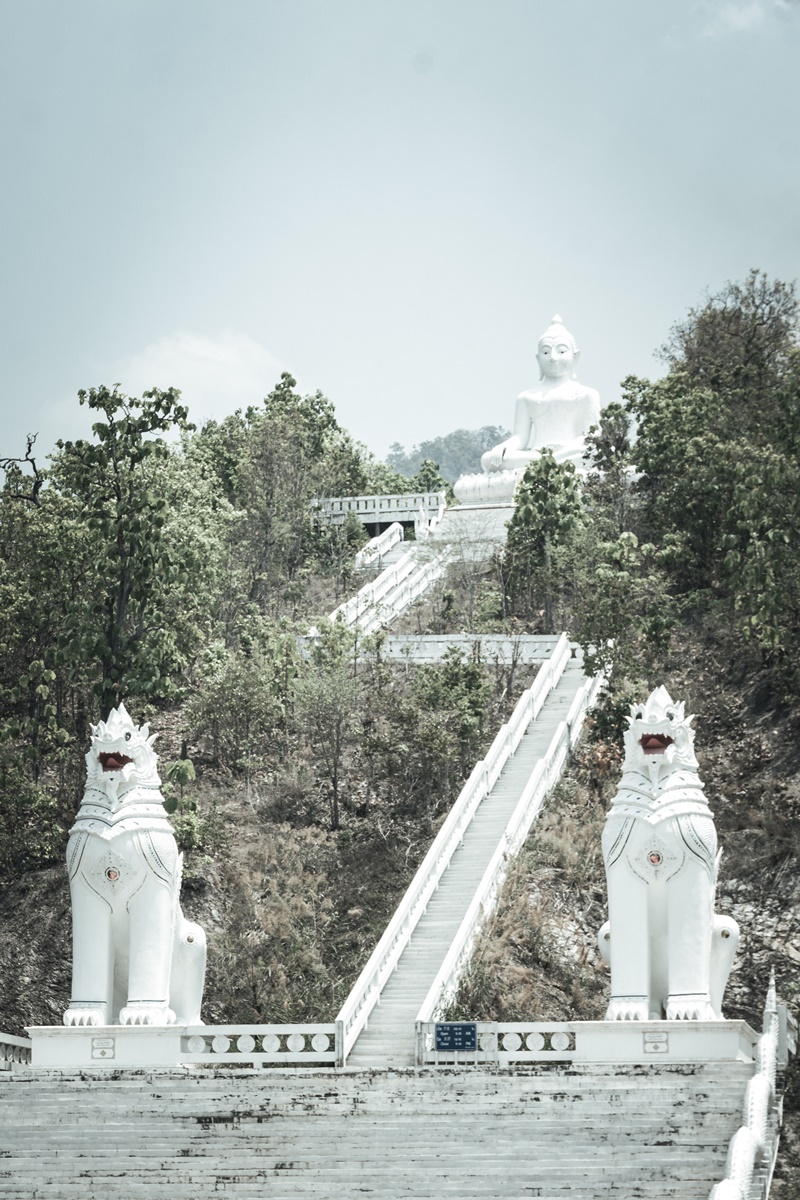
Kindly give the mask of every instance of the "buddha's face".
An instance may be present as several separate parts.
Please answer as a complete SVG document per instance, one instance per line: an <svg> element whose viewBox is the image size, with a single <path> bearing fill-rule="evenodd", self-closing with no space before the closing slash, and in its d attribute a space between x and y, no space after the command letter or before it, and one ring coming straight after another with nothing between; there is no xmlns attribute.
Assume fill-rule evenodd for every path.
<svg viewBox="0 0 800 1200"><path fill-rule="evenodd" d="M541 340L538 347L537 357L542 377L554 380L573 377L575 372L576 353L573 347L568 342L561 340Z"/></svg>

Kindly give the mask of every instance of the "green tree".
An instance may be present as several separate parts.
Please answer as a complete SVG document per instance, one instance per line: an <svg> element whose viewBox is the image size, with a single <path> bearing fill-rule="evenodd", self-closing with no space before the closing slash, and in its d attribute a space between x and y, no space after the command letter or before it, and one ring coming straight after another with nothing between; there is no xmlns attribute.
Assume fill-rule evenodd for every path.
<svg viewBox="0 0 800 1200"><path fill-rule="evenodd" d="M635 534L629 530L610 542L597 542L593 531L589 531L583 546L584 575L575 599L571 632L578 637L583 649L586 668L591 675L601 671L621 678L638 677L666 653L677 615L675 603L669 593L669 582L656 547L651 544L640 544Z"/></svg>
<svg viewBox="0 0 800 1200"><path fill-rule="evenodd" d="M797 401L787 406L787 416L779 444L753 448L747 458L736 463L733 498L725 544L724 569L744 635L756 642L788 693L796 695L800 689L800 495L800 370L787 392L793 392Z"/></svg>
<svg viewBox="0 0 800 1200"><path fill-rule="evenodd" d="M483 747L491 689L483 665L473 657L466 658L460 648L452 647L440 663L424 665L416 669L406 688L396 684L371 700L370 712L376 716L382 735L374 739L376 776L393 800L396 812L416 817L424 814L429 829L442 806L452 802Z"/></svg>
<svg viewBox="0 0 800 1200"><path fill-rule="evenodd" d="M294 690L295 720L310 741L329 789L331 830L340 828L341 794L347 754L361 725L360 716L363 689L356 668L356 643L353 633L340 623L334 625L326 624L312 649L305 669L297 679Z"/></svg>
<svg viewBox="0 0 800 1200"><path fill-rule="evenodd" d="M675 327L662 355L671 367L666 378L655 384L630 378L625 384L626 409L637 422L637 439L631 455L639 474L636 489L641 499L642 528L647 539L670 550L670 569L677 592L687 595L706 591L721 599L732 595L739 609L748 609L736 573L748 569L748 588L764 593L773 557L791 536L787 522L775 510L770 497L777 491L785 508L796 448L798 303L793 286L771 280L754 270L742 284L729 284ZM762 587L757 582L757 561L763 565Z"/></svg>
<svg viewBox="0 0 800 1200"><path fill-rule="evenodd" d="M763 271L751 270L744 282L729 282L717 293L709 296L703 305L691 309L684 320L676 323L660 353L672 373L679 372L686 376L691 386L708 389L727 398L729 427L732 434L742 430L752 437L769 425L775 399L797 343L800 310L794 284L769 279Z"/></svg>
<svg viewBox="0 0 800 1200"><path fill-rule="evenodd" d="M617 536L629 529L634 517L632 458L632 417L624 405L612 402L603 409L599 425L591 428L586 437L586 451L584 459L590 469L588 476L584 483L584 499L598 524L605 524L611 534Z"/></svg>
<svg viewBox="0 0 800 1200"><path fill-rule="evenodd" d="M438 463L430 459L424 459L419 469L409 482L408 487L415 491L428 492L445 492L446 503L453 503L455 498L452 486L444 477L440 471Z"/></svg>
<svg viewBox="0 0 800 1200"><path fill-rule="evenodd" d="M303 572L315 561L329 559L331 546L315 516L315 502L328 496L361 494L367 482L361 452L346 432L338 425L332 404L320 393L303 397L296 390L295 380L285 372L261 408L250 407L245 414L238 413L221 424L207 423L191 449L215 474L240 519L232 529L230 548L233 589L245 603L254 603L265 613L276 618L295 610L305 593ZM235 624L236 612L229 612L229 621Z"/></svg>
<svg viewBox="0 0 800 1200"><path fill-rule="evenodd" d="M387 457L387 464L408 479L417 474L426 459L437 463L442 476L451 485L463 474L478 471L481 455L487 450L509 437L509 431L499 426L485 426L477 430L458 429L444 436L424 441L408 452L397 442L393 444ZM407 488L398 488L402 492Z"/></svg>
<svg viewBox="0 0 800 1200"><path fill-rule="evenodd" d="M253 779L278 752L283 737L293 681L300 666L296 639L289 631L257 615L239 622L235 647L216 640L205 649L200 662L198 685L187 707L187 723L194 739L208 739L213 761L243 774L249 799Z"/></svg>
<svg viewBox="0 0 800 1200"><path fill-rule="evenodd" d="M625 410L638 426L630 457L638 474L634 486L635 525L644 542L656 546L658 563L668 572L670 591L683 608L725 614L729 636L752 639L760 648L766 662L792 694L800 685L798 670L800 597L798 483L800 389L799 308L794 287L753 270L743 283L729 283L674 327L662 354L670 369L666 377L656 383L630 378L625 383Z"/></svg>
<svg viewBox="0 0 800 1200"><path fill-rule="evenodd" d="M669 538L672 548L672 568L676 586L684 592L715 588L720 582L721 551L732 501L737 461L749 455L749 444L731 433L727 397L708 388L693 387L685 374L676 371L656 383L629 378L624 382L627 407L637 423L637 437L632 457L639 474L635 487L641 502L642 533L649 540L659 545Z"/></svg>
<svg viewBox="0 0 800 1200"><path fill-rule="evenodd" d="M156 697L174 694L177 649L163 621L161 605L164 584L185 580L195 563L192 550L166 540L167 501L159 485L159 471L171 453L165 439L156 435L187 427L188 410L179 403L177 390L146 392L141 399L127 397L116 388L101 387L78 393L81 402L103 417L92 425L96 441L61 442L53 474L58 486L82 505L82 515L92 543L93 565L89 619L82 603L68 617L65 652L81 662L94 657L101 667L99 689L107 709L129 694Z"/></svg>
<svg viewBox="0 0 800 1200"><path fill-rule="evenodd" d="M559 575L554 559L555 552L565 548L580 528L583 509L577 475L573 463L558 464L550 450L546 450L529 464L517 489L514 512L510 522L504 560L504 581L509 600L530 615L541 604L543 608L545 634L554 631L554 614Z"/></svg>

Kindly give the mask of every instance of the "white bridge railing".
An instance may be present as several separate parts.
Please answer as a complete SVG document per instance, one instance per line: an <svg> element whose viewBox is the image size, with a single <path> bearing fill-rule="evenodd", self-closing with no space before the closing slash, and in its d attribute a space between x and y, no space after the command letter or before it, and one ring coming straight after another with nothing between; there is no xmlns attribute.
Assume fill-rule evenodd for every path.
<svg viewBox="0 0 800 1200"><path fill-rule="evenodd" d="M600 676L588 680L577 693L565 720L559 723L544 757L537 763L488 865L446 956L417 1015L417 1024L428 1022L453 999L462 973L468 963L478 931L495 907L509 865L524 841L546 797L558 781L570 752L577 742L585 716L602 684Z"/></svg>
<svg viewBox="0 0 800 1200"><path fill-rule="evenodd" d="M377 578L360 589L356 594L329 614L330 621L342 620L349 626L359 625L364 634L370 634L389 623L424 593L445 572L448 558L448 550L443 550L421 563L415 546L405 552L403 556L381 573Z"/></svg>
<svg viewBox="0 0 800 1200"><path fill-rule="evenodd" d="M755 1174L759 1172L761 1185L758 1194L763 1197L768 1196L777 1156L781 1118L781 1101L777 1094L777 1070L796 1049L797 1026L786 1007L777 1004L773 970L769 984L763 1018L763 1032L757 1043L757 1071L747 1084L743 1106L742 1123L733 1136L729 1145L725 1177L711 1189L709 1200L748 1200L752 1194Z"/></svg>
<svg viewBox="0 0 800 1200"><path fill-rule="evenodd" d="M347 497L339 497L320 499L314 502L315 508L329 523L342 524L349 514L353 514L365 524L399 521L410 523L415 521L421 508L428 518L438 518L447 502L445 491Z"/></svg>
<svg viewBox="0 0 800 1200"><path fill-rule="evenodd" d="M243 1025L191 1026L181 1032L180 1064L193 1064L211 1067L224 1067L232 1064L250 1063L255 1067L270 1064L289 1066L320 1065L343 1066L341 1022L323 1024Z"/></svg>
<svg viewBox="0 0 800 1200"><path fill-rule="evenodd" d="M401 581L415 569L416 561L414 549L407 551L394 563L383 571L377 578L360 588L356 595L344 602L329 614L329 620L334 621L341 618L347 626L364 623L360 619L372 609L376 608Z"/></svg>
<svg viewBox="0 0 800 1200"><path fill-rule="evenodd" d="M404 526L396 521L380 534L370 540L355 556L355 569L360 570L365 569L380 559L404 539Z"/></svg>
<svg viewBox="0 0 800 1200"><path fill-rule="evenodd" d="M743 1021L708 1022L702 1024L702 1036L698 1036L697 1023L636 1022L576 1022L532 1021L419 1022L416 1031L416 1055L418 1064L442 1066L491 1064L501 1066L535 1062L610 1063L753 1061L757 1048L757 1034Z"/></svg>
<svg viewBox="0 0 800 1200"><path fill-rule="evenodd" d="M337 1017L343 1028L345 1060L378 1000L386 982L393 972L412 934L478 807L494 786L507 760L516 750L529 725L538 715L549 693L559 680L571 656L570 643L564 633L559 639L551 657L540 669L532 686L523 693L508 723L500 729L485 758L477 763L415 875L400 904Z"/></svg>
<svg viewBox="0 0 800 1200"><path fill-rule="evenodd" d="M31 1040L0 1032L0 1070L11 1070L14 1064L23 1065L31 1064Z"/></svg>

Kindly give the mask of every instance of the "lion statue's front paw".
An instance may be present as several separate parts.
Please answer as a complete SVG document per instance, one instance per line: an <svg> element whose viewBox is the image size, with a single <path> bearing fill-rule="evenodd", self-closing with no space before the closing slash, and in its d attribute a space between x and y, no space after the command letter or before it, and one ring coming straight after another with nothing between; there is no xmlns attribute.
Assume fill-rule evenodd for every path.
<svg viewBox="0 0 800 1200"><path fill-rule="evenodd" d="M160 1005L143 1003L129 1005L123 1008L120 1013L120 1025L142 1025L163 1026L175 1023L176 1019L174 1011L166 1005Z"/></svg>
<svg viewBox="0 0 800 1200"><path fill-rule="evenodd" d="M666 1009L666 1020L692 1020L705 1021L718 1019L707 996L697 995L690 996L669 997Z"/></svg>
<svg viewBox="0 0 800 1200"><path fill-rule="evenodd" d="M605 1017L605 1021L647 1021L649 1017L648 1002L646 997L626 997L624 998L613 998L607 1010Z"/></svg>
<svg viewBox="0 0 800 1200"><path fill-rule="evenodd" d="M89 1026L105 1026L107 1022L107 1015L104 1007L73 1004L63 1014L63 1024L68 1027Z"/></svg>

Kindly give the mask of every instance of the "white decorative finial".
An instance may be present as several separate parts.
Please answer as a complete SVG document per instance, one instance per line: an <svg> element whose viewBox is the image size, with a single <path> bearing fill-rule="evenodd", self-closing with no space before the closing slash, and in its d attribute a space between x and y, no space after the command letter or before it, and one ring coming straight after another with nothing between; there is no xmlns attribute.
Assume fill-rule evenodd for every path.
<svg viewBox="0 0 800 1200"><path fill-rule="evenodd" d="M764 1011L766 1020L767 1016L777 1012L777 998L776 989L775 970L773 964L770 971L770 976Z"/></svg>

